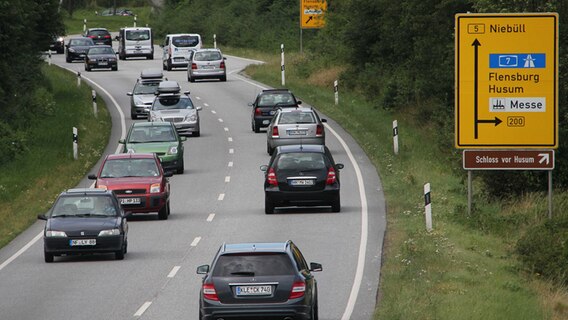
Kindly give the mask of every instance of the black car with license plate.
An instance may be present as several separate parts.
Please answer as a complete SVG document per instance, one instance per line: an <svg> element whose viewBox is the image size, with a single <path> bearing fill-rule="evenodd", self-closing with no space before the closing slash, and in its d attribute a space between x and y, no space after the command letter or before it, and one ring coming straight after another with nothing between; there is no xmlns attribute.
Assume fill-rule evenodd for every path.
<svg viewBox="0 0 568 320"><path fill-rule="evenodd" d="M78 37L76 38L71 38L65 46L66 48L66 62L70 63L76 60L84 60L87 52L90 47L95 45L92 39L83 37Z"/></svg>
<svg viewBox="0 0 568 320"><path fill-rule="evenodd" d="M269 125L277 109L280 108L292 107L297 108L302 102L296 99L292 92L287 89L266 89L259 93L253 102L248 105L252 107L251 122L251 129L256 133L260 132L260 129Z"/></svg>
<svg viewBox="0 0 568 320"><path fill-rule="evenodd" d="M281 319L318 320L318 300L317 281L311 272L322 271L321 264L312 262L308 265L300 250L291 240L285 242L271 243L247 243L223 244L217 253L211 265L202 265L197 268L197 273L204 275L200 292L199 313L199 320L237 319Z"/></svg>
<svg viewBox="0 0 568 320"><path fill-rule="evenodd" d="M344 168L343 164L335 162L331 153L327 147L322 145L287 145L277 147L273 153L268 165L263 165L259 168L265 172L264 188L265 192L265 214L273 214L276 207L305 206L330 206L333 212L341 211L340 196L340 178L339 170Z"/></svg>
<svg viewBox="0 0 568 320"><path fill-rule="evenodd" d="M118 60L115 52L111 46L103 45L90 47L86 54L85 61L85 70L90 71L93 69L110 69L114 71L118 71Z"/></svg>
<svg viewBox="0 0 568 320"><path fill-rule="evenodd" d="M43 234L44 244L44 256L45 262L53 262L55 256L101 253L114 253L116 260L122 260L127 250L127 244L128 226L125 214L116 195L111 191L100 189L84 188L86 189L70 189L60 194L51 209L45 214L38 215L38 219L46 221Z"/></svg>

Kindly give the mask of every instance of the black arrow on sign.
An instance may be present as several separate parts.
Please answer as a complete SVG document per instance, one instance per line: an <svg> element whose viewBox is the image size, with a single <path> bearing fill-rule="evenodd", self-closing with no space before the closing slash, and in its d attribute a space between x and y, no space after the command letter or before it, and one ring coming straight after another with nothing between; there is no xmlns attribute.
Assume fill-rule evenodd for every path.
<svg viewBox="0 0 568 320"><path fill-rule="evenodd" d="M496 117L490 120L479 119L478 116L478 75L479 71L478 62L479 58L478 47L481 46L480 42L476 38L472 44L474 48L474 138L478 140L478 123L494 123L496 127L498 125L503 121Z"/></svg>
<svg viewBox="0 0 568 320"><path fill-rule="evenodd" d="M305 23L306 24L307 24L313 19L313 15L312 17L311 15Z"/></svg>

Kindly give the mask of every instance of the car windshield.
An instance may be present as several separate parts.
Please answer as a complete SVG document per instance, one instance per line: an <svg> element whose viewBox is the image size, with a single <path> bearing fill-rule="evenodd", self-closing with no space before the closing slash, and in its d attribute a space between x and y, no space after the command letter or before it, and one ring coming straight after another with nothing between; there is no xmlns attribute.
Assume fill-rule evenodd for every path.
<svg viewBox="0 0 568 320"><path fill-rule="evenodd" d="M175 36L177 37L173 37L172 42L174 46L179 47L194 47L198 45L199 43L199 38L196 36Z"/></svg>
<svg viewBox="0 0 568 320"><path fill-rule="evenodd" d="M276 168L280 170L317 170L326 169L326 166L324 156L322 153L282 153L276 161Z"/></svg>
<svg viewBox="0 0 568 320"><path fill-rule="evenodd" d="M94 45L94 44L91 39L71 39L69 42L69 46L89 46Z"/></svg>
<svg viewBox="0 0 568 320"><path fill-rule="evenodd" d="M77 196L64 196L59 198L52 210L50 215L52 218L63 217L102 217L117 216L117 210L113 201L112 198L107 195L79 195Z"/></svg>
<svg viewBox="0 0 568 320"><path fill-rule="evenodd" d="M196 61L215 61L223 59L220 53L221 52L215 51L199 51L201 52L196 52L193 59Z"/></svg>
<svg viewBox="0 0 568 320"><path fill-rule="evenodd" d="M177 96L162 96L155 99L152 110L160 110L181 109L195 109L190 98L184 97L175 95Z"/></svg>
<svg viewBox="0 0 568 320"><path fill-rule="evenodd" d="M281 114L278 123L281 124L312 124L316 123L316 120L314 116L311 112L298 112L294 111L292 112L285 112Z"/></svg>
<svg viewBox="0 0 568 320"><path fill-rule="evenodd" d="M105 162L100 174L100 178L111 178L134 177L153 177L159 175L159 171L155 160L151 158L146 158L144 159L117 159L109 160Z"/></svg>
<svg viewBox="0 0 568 320"><path fill-rule="evenodd" d="M114 52L112 48L108 47L91 47L88 52L88 54L92 55L93 54L97 55L98 54L114 54Z"/></svg>
<svg viewBox="0 0 568 320"><path fill-rule="evenodd" d="M294 273L294 268L290 260L286 254L282 253L247 253L245 254L231 254L221 255L218 259L212 272L213 276L227 277L236 276L264 276L289 275Z"/></svg>
<svg viewBox="0 0 568 320"><path fill-rule="evenodd" d="M128 30L125 32L125 36L126 40L136 41L149 40L150 38L150 31L148 30Z"/></svg>
<svg viewBox="0 0 568 320"><path fill-rule="evenodd" d="M138 143L161 142L172 142L177 141L174 131L175 129L170 126L151 126L153 127L138 128L134 128L132 132L129 137L128 143Z"/></svg>
<svg viewBox="0 0 568 320"><path fill-rule="evenodd" d="M294 100L291 94L289 93L279 93L277 94L271 93L269 94L264 94L260 97L259 101L258 106L275 106L277 103L279 106L294 105L295 105Z"/></svg>
<svg viewBox="0 0 568 320"><path fill-rule="evenodd" d="M136 94L155 94L159 84L159 82L147 82L141 81L143 82L138 82L135 86L133 93Z"/></svg>

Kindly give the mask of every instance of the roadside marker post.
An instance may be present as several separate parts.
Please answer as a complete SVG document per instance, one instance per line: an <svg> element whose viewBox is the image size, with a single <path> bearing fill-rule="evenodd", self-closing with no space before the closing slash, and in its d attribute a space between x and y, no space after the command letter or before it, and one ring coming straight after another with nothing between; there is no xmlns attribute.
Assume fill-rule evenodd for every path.
<svg viewBox="0 0 568 320"><path fill-rule="evenodd" d="M78 131L76 127L73 127L73 156L76 161L78 158Z"/></svg>
<svg viewBox="0 0 568 320"><path fill-rule="evenodd" d="M431 200L430 191L431 193L430 187L430 183L426 183L424 186L425 212L426 226L426 228L429 233L433 230L432 225L432 215Z"/></svg>
<svg viewBox="0 0 568 320"><path fill-rule="evenodd" d="M52 60L52 53L50 48L48 51L48 65L51 66Z"/></svg>
<svg viewBox="0 0 568 320"><path fill-rule="evenodd" d="M334 89L335 101L335 105L338 105L339 104L339 100L338 85L338 80L335 80L334 83Z"/></svg>
<svg viewBox="0 0 568 320"><path fill-rule="evenodd" d="M398 132L398 127L397 120L394 120L393 123L393 143L394 151L395 155L398 155L399 151Z"/></svg>
<svg viewBox="0 0 568 320"><path fill-rule="evenodd" d="M217 48L216 38L216 34L213 35L214 43L214 48Z"/></svg>
<svg viewBox="0 0 568 320"><path fill-rule="evenodd" d="M87 19L84 19L83 23L84 21L83 28L83 32L85 32L86 31Z"/></svg>
<svg viewBox="0 0 568 320"><path fill-rule="evenodd" d="M137 15L135 15L134 18L134 22L133 27L136 27L137 25Z"/></svg>
<svg viewBox="0 0 568 320"><path fill-rule="evenodd" d="M281 80L282 86L285 86L285 70L284 53L284 44L281 44L281 68L282 82Z"/></svg>
<svg viewBox="0 0 568 320"><path fill-rule="evenodd" d="M81 74L78 70L77 75L77 86L80 87L81 85Z"/></svg>
<svg viewBox="0 0 568 320"><path fill-rule="evenodd" d="M95 90L92 90L92 96L93 108L93 112L96 119L98 112L96 97L97 99L97 94Z"/></svg>

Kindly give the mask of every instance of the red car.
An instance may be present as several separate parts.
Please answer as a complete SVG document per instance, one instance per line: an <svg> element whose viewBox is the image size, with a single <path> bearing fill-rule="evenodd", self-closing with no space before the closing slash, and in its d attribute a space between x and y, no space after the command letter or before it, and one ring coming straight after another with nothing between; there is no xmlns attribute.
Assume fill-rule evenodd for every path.
<svg viewBox="0 0 568 320"><path fill-rule="evenodd" d="M158 212L158 216L161 221L167 219L170 212L170 186L167 178L172 176L173 172L164 172L159 159L154 153L125 153L121 154L111 154L106 156L97 174L89 174L89 179L96 180L95 188L110 190L114 191L119 198L124 211L134 213L143 213Z"/></svg>

